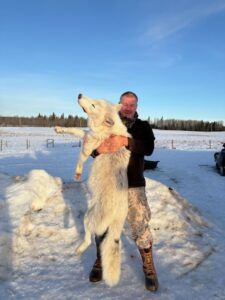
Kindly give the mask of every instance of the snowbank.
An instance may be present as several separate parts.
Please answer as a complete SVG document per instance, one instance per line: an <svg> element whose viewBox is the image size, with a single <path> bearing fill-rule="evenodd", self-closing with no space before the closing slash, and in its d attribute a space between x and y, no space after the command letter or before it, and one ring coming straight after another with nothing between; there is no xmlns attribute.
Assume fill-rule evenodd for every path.
<svg viewBox="0 0 225 300"><path fill-rule="evenodd" d="M88 299L93 299L89 293L91 288L88 284L88 273L94 260L95 254L93 245L82 258L75 257L74 250L76 244L83 234L83 216L86 210L86 198L88 194L86 183L68 183L63 185L59 178L53 177L43 170L33 170L25 176L11 177L0 173L1 192L0 207L0 245L1 249L0 256L0 277L10 284L10 291L15 297L41 298L41 295L45 295L45 299L62 299L62 294L66 293L69 299L80 299L86 294ZM175 191L156 181L148 179L146 188L149 202L152 212L151 225L154 237L154 254L161 284L169 280L166 274L170 274L170 282L192 271L206 259L213 251L213 247L207 235L208 224L192 206ZM130 269L131 262L130 257L136 258L137 251L131 240L129 230L126 225L124 231L123 246L122 276L120 285L114 288L116 294L128 284L127 279L133 275ZM109 290L103 282L100 290L104 299ZM70 297L76 289L76 298ZM82 284L87 285L87 289L81 288ZM5 285L5 294L9 291ZM140 261L136 262L141 266Z"/></svg>
<svg viewBox="0 0 225 300"><path fill-rule="evenodd" d="M151 227L152 227L155 238L155 245L157 249L157 254L164 267L168 269L177 276L181 276L193 270L205 260L214 250L209 237L207 233L207 229L209 225L201 216L197 209L190 204L187 200L183 198L173 189L153 180L147 179L147 194L152 213Z"/></svg>

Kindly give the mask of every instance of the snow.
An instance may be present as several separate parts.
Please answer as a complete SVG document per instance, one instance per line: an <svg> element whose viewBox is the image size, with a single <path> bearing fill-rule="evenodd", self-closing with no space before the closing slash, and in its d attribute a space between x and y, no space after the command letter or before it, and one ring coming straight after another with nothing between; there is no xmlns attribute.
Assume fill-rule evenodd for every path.
<svg viewBox="0 0 225 300"><path fill-rule="evenodd" d="M222 142L225 142L225 132L210 133L155 130L156 148L150 160L160 160L157 169L145 172L147 195L152 214L152 218L150 223L154 239L154 258L159 278L160 288L155 294L145 290L141 261L135 245L131 238L129 227L125 226L122 239L122 265L121 280L116 287L110 288L103 282L96 284L89 283L88 275L95 258L95 249L94 244L80 257L75 256L74 249L83 236L83 219L89 195L86 184L91 157L85 165L85 171L80 184L72 180L77 156L79 152L78 140L68 135L56 135L52 128L25 128L1 127L0 132L0 140L4 142L0 156L0 299L162 299L225 299L225 257L223 252L225 248L225 221L224 212L225 178L219 175L215 168L213 153L220 150ZM46 148L46 139L55 139L55 146ZM26 139L30 140L31 147L27 149ZM171 149L173 139L175 149Z"/></svg>

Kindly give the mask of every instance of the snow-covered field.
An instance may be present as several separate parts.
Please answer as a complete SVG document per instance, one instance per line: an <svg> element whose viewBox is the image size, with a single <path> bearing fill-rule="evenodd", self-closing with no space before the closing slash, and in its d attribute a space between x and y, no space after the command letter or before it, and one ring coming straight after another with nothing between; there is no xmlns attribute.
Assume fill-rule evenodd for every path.
<svg viewBox="0 0 225 300"><path fill-rule="evenodd" d="M87 161L81 183L73 182L72 177L77 156L79 152L79 140L67 135L56 135L52 128L19 128L1 127L0 132L0 141L3 145L0 149L0 299L166 299L225 299L225 254L225 179L216 172L213 156L214 150L219 150L225 140L225 132L211 133L154 130L156 138L156 147L151 159L160 161L157 169L145 172L147 194L152 213L151 227L154 238L154 254L160 285L158 292L154 294L145 290L141 263L139 255L130 235L128 226L124 227L122 254L122 268L120 284L110 289L104 282L95 285L88 282L88 275L95 258L95 249L93 244L81 258L75 256L74 251L75 247L83 235L83 217L86 209L88 194L86 181L92 158ZM54 146L46 147L46 139L54 139ZM31 142L27 148L27 140Z"/></svg>

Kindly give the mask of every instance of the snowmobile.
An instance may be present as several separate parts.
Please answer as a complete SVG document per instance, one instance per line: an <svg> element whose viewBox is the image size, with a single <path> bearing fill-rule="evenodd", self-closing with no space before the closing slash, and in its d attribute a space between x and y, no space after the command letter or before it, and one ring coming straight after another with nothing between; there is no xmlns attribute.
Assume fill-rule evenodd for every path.
<svg viewBox="0 0 225 300"><path fill-rule="evenodd" d="M216 163L216 167L219 171L222 176L225 176L225 142L223 145L223 149L219 152L214 153L214 158Z"/></svg>
<svg viewBox="0 0 225 300"><path fill-rule="evenodd" d="M144 160L144 170L153 169L155 169L156 168L159 161L154 161Z"/></svg>

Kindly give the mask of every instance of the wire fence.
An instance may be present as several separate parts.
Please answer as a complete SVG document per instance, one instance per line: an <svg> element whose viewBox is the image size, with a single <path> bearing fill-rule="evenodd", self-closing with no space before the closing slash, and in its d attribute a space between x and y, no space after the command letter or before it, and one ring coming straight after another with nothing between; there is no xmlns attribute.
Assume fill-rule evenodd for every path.
<svg viewBox="0 0 225 300"><path fill-rule="evenodd" d="M50 148L54 148L60 146L77 147L81 147L82 143L80 139L75 139L57 138L58 139L51 138L43 139L39 139L33 138L35 139L21 137L16 139L12 137L7 139L0 139L0 152L3 152L7 150L20 150L24 149L29 150L29 149ZM203 150L207 149L216 150L220 150L224 142L225 141L219 140L208 140L194 139L190 140L174 139L155 139L155 148L174 149L183 149L181 150L190 149Z"/></svg>
<svg viewBox="0 0 225 300"><path fill-rule="evenodd" d="M29 150L29 149L50 148L54 148L60 145L60 146L81 147L81 140L77 139L76 140L66 139L55 139L51 138L43 140L39 139L31 139L17 138L15 139L12 138L8 139L1 139L0 142L0 152L2 152L10 150L20 150L24 149Z"/></svg>
<svg viewBox="0 0 225 300"><path fill-rule="evenodd" d="M186 149L207 150L205 149L217 150L221 149L222 145L223 145L224 141L220 140L213 140L195 139L191 140L179 139L161 139L155 141L155 146L156 148L175 149L180 149L184 150Z"/></svg>

